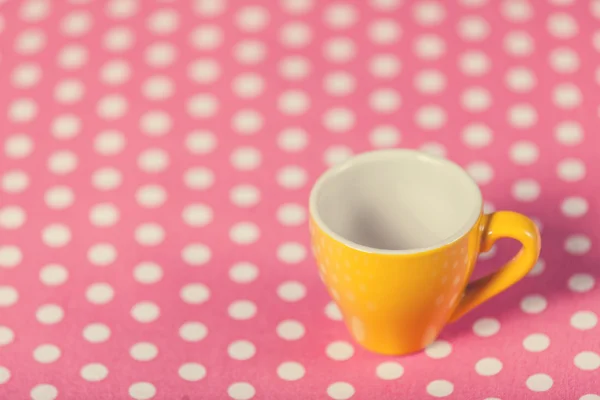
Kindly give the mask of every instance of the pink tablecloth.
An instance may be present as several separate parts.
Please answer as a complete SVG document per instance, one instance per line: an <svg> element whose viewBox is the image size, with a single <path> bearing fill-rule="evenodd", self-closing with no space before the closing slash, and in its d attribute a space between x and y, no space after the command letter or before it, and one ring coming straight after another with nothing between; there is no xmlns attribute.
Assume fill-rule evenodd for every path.
<svg viewBox="0 0 600 400"><path fill-rule="evenodd" d="M378 399L600 399L599 184L600 2L571 0L351 1L281 0L277 1L3 0L0 10L0 399ZM438 342L422 353L401 358L373 355L354 345L320 282L308 246L306 198L312 183L323 170L354 153L381 147L411 147L446 156L464 165L481 186L489 209L515 209L538 219L543 232L542 260L522 282L447 328ZM502 244L477 267L481 275L507 260L516 248Z"/></svg>

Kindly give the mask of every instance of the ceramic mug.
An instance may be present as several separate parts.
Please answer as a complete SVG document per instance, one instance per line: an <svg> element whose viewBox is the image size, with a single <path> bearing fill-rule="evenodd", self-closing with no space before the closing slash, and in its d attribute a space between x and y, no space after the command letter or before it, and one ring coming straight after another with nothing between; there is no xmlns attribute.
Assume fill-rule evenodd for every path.
<svg viewBox="0 0 600 400"><path fill-rule="evenodd" d="M324 283L343 314L345 323L355 340L369 350L383 354L398 355L419 351L435 340L444 326L522 279L538 260L541 242L539 231L534 222L523 215L506 210L484 215L482 195L477 185L463 169L453 162L412 150L396 149L368 152L355 156L325 172L314 185L310 195L310 227L312 247ZM521 242L522 248L516 256L498 271L473 282L469 283L479 252L488 251L498 238L512 238Z"/></svg>

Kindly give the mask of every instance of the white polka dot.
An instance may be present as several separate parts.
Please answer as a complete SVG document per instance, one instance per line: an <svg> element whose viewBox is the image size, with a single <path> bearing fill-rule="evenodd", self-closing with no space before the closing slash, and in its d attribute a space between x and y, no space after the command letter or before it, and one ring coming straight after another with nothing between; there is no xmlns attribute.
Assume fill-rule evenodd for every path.
<svg viewBox="0 0 600 400"><path fill-rule="evenodd" d="M33 358L38 362L43 364L47 364L55 362L61 355L61 350L57 346L50 344L44 344L35 348L33 352Z"/></svg>
<svg viewBox="0 0 600 400"><path fill-rule="evenodd" d="M93 323L85 326L82 333L85 340L91 343L99 343L107 341L110 338L111 332L110 328L108 326L101 323Z"/></svg>
<svg viewBox="0 0 600 400"><path fill-rule="evenodd" d="M37 53L43 49L46 43L46 37L43 31L39 29L33 28L24 30L18 35L15 41L15 50L19 53L25 55L31 55Z"/></svg>
<svg viewBox="0 0 600 400"><path fill-rule="evenodd" d="M528 165L532 164L536 162L539 156L539 151L537 146L535 143L528 141L517 141L511 146L510 151L510 155L511 159L515 164L522 165Z"/></svg>
<svg viewBox="0 0 600 400"><path fill-rule="evenodd" d="M421 128L425 130L434 130L442 128L446 122L446 113L443 108L433 105L428 105L422 107L417 110L415 117L415 121L417 125Z"/></svg>
<svg viewBox="0 0 600 400"><path fill-rule="evenodd" d="M489 35L490 29L489 25L483 18L476 16L468 16L461 18L458 24L458 33L460 37L466 41L480 41L485 39Z"/></svg>
<svg viewBox="0 0 600 400"><path fill-rule="evenodd" d="M191 342L197 342L202 340L208 335L208 331L207 327L203 324L199 322L185 322L179 329L179 335L184 341Z"/></svg>
<svg viewBox="0 0 600 400"><path fill-rule="evenodd" d="M161 267L157 264L152 262L142 262L135 267L133 274L134 278L138 283L145 284L153 284L158 282L162 279L163 275L163 271Z"/></svg>
<svg viewBox="0 0 600 400"><path fill-rule="evenodd" d="M133 319L141 323L149 323L155 321L160 315L160 309L155 303L148 301L143 301L136 304L132 307L130 312Z"/></svg>
<svg viewBox="0 0 600 400"><path fill-rule="evenodd" d="M392 78L396 76L400 73L401 69L401 63L395 55L391 54L380 54L375 56L370 60L369 65L369 70L372 75L378 78Z"/></svg>
<svg viewBox="0 0 600 400"><path fill-rule="evenodd" d="M87 287L85 295L87 300L91 303L96 305L109 303L114 297L114 291L111 285L107 283L96 283Z"/></svg>
<svg viewBox="0 0 600 400"><path fill-rule="evenodd" d="M21 227L26 221L27 217L24 211L21 207L15 206L6 206L0 209L0 228L9 229L16 229Z"/></svg>
<svg viewBox="0 0 600 400"><path fill-rule="evenodd" d="M325 23L329 28L339 30L348 28L355 24L358 18L358 13L355 7L349 4L337 3L339 4L332 4L326 8L323 14L323 18Z"/></svg>
<svg viewBox="0 0 600 400"><path fill-rule="evenodd" d="M239 360L246 360L250 359L254 356L256 352L256 348L252 342L245 340L238 340L233 342L229 345L227 350L229 355L232 359Z"/></svg>
<svg viewBox="0 0 600 400"><path fill-rule="evenodd" d="M309 12L313 8L314 4L314 0L281 0L280 4L284 11L290 14L303 14Z"/></svg>
<svg viewBox="0 0 600 400"><path fill-rule="evenodd" d="M419 25L426 26L431 26L440 24L444 20L446 16L446 12L441 2L434 1L430 0L426 0L417 3L413 8L413 17Z"/></svg>
<svg viewBox="0 0 600 400"><path fill-rule="evenodd" d="M15 336L13 331L9 328L5 326L0 325L0 346L4 346L11 343L14 339Z"/></svg>
<svg viewBox="0 0 600 400"><path fill-rule="evenodd" d="M336 341L331 343L326 347L325 351L327 356L333 360L340 361L344 361L350 359L354 354L354 347L350 343L343 341Z"/></svg>
<svg viewBox="0 0 600 400"><path fill-rule="evenodd" d="M128 110L128 102L123 96L115 94L111 94L103 97L98 101L96 110L99 116L104 119L109 120L114 120L122 117Z"/></svg>
<svg viewBox="0 0 600 400"><path fill-rule="evenodd" d="M369 3L372 8L376 10L383 11L389 11L393 10L397 8L403 3L402 0L370 0Z"/></svg>
<svg viewBox="0 0 600 400"><path fill-rule="evenodd" d="M61 224L50 224L45 227L42 231L42 239L45 244L50 247L62 247L69 243L71 239L71 233L70 229L66 226Z"/></svg>
<svg viewBox="0 0 600 400"><path fill-rule="evenodd" d="M555 87L553 93L553 101L556 106L561 108L568 109L572 109L580 105L582 101L582 95L580 89L576 85L569 83L563 83L565 84L560 84Z"/></svg>
<svg viewBox="0 0 600 400"><path fill-rule="evenodd" d="M169 154L161 149L157 148L154 148L145 150L139 155L137 160L138 166L142 171L149 173L158 173L164 171L168 167L170 162L169 158Z"/></svg>
<svg viewBox="0 0 600 400"><path fill-rule="evenodd" d="M579 234L574 234L576 235L571 235L567 237L564 248L568 253L576 255L581 255L585 254L590 250L591 246L591 242L589 238L585 235Z"/></svg>
<svg viewBox="0 0 600 400"><path fill-rule="evenodd" d="M252 301L246 300L239 300L230 304L228 308L228 313L231 318L237 320L245 320L250 319L254 317L257 311L257 307Z"/></svg>
<svg viewBox="0 0 600 400"><path fill-rule="evenodd" d="M250 244L255 242L259 239L260 235L260 231L259 227L255 224L250 222L239 222L232 226L230 230L229 235L230 239L235 243L245 245Z"/></svg>
<svg viewBox="0 0 600 400"><path fill-rule="evenodd" d="M523 346L527 351L534 352L540 352L545 350L549 347L550 343L550 339L547 335L539 333L535 333L527 336L523 341Z"/></svg>
<svg viewBox="0 0 600 400"><path fill-rule="evenodd" d="M106 4L105 13L110 17L117 19L127 18L133 16L137 13L138 9L138 0L112 0Z"/></svg>
<svg viewBox="0 0 600 400"><path fill-rule="evenodd" d="M555 129L555 137L557 141L564 145L569 146L573 146L581 143L584 135L583 130L580 124L574 121L566 121L557 125Z"/></svg>
<svg viewBox="0 0 600 400"><path fill-rule="evenodd" d="M228 388L228 393L229 397L235 400L248 400L253 398L255 394L255 390L253 386L246 382L237 382L232 384Z"/></svg>
<svg viewBox="0 0 600 400"><path fill-rule="evenodd" d="M368 27L368 35L372 42L376 44L383 45L388 45L398 41L401 36L402 32L400 27L395 20L391 19L379 19L372 22Z"/></svg>
<svg viewBox="0 0 600 400"><path fill-rule="evenodd" d="M190 41L193 47L198 50L204 51L213 50L219 47L223 40L223 35L222 31L218 26L209 24L202 24L202 25L193 30L190 36Z"/></svg>
<svg viewBox="0 0 600 400"><path fill-rule="evenodd" d="M330 301L325 308L325 313L328 318L335 321L341 321L343 317L341 312L337 304L332 301Z"/></svg>
<svg viewBox="0 0 600 400"><path fill-rule="evenodd" d="M172 64L175 60L177 56L177 51L175 47L168 42L156 42L146 48L144 55L145 60L147 64L153 67L160 68L168 66Z"/></svg>
<svg viewBox="0 0 600 400"><path fill-rule="evenodd" d="M175 89L173 81L169 78L161 75L156 75L158 76L153 76L145 80L142 85L142 93L147 99L152 100L163 100L168 98L172 96Z"/></svg>
<svg viewBox="0 0 600 400"><path fill-rule="evenodd" d="M478 51L469 51L462 54L459 59L459 67L463 74L470 76L479 76L483 75L489 71L491 63L488 57L485 53Z"/></svg>
<svg viewBox="0 0 600 400"><path fill-rule="evenodd" d="M147 342L140 342L133 345L129 350L130 355L134 360L139 361L149 361L155 358L158 354L158 348L154 344Z"/></svg>
<svg viewBox="0 0 600 400"><path fill-rule="evenodd" d="M475 148L481 148L487 146L492 142L493 134L490 128L484 124L478 123L474 123L466 126L462 133L462 137L463 141L468 147Z"/></svg>
<svg viewBox="0 0 600 400"><path fill-rule="evenodd" d="M575 158L568 158L560 161L557 166L557 174L561 180L568 182L573 182L578 181L584 178L586 174L586 169L585 165L582 160Z"/></svg>
<svg viewBox="0 0 600 400"><path fill-rule="evenodd" d="M453 393L454 389L454 385L450 382L445 380L436 380L432 381L427 385L426 390L429 395L440 398L449 396Z"/></svg>
<svg viewBox="0 0 600 400"><path fill-rule="evenodd" d="M204 303L210 299L210 292L209 288L205 285L200 283L192 283L184 286L180 291L180 296L182 300L186 303L191 304L200 304Z"/></svg>
<svg viewBox="0 0 600 400"><path fill-rule="evenodd" d="M36 64L30 63L25 63L17 65L13 71L11 76L11 80L14 86L20 88L28 88L33 86L38 83L42 76L42 71L40 67Z"/></svg>
<svg viewBox="0 0 600 400"><path fill-rule="evenodd" d="M74 199L74 195L71 189L65 186L56 186L49 189L45 192L44 199L46 204L49 208L56 209L64 209L69 207L73 203Z"/></svg>
<svg viewBox="0 0 600 400"><path fill-rule="evenodd" d="M305 170L298 166L287 166L280 169L277 173L276 179L278 184L283 187L287 189L298 189L304 186L308 178L307 174Z"/></svg>
<svg viewBox="0 0 600 400"><path fill-rule="evenodd" d="M67 269L63 266L58 264L48 264L41 269L39 275L40 281L44 284L48 286L58 286L66 282L69 274Z"/></svg>
<svg viewBox="0 0 600 400"><path fill-rule="evenodd" d="M194 382L198 381L202 379L206 376L206 368L202 365L198 363L190 362L191 363L186 363L180 366L178 373L181 378L187 381Z"/></svg>
<svg viewBox="0 0 600 400"><path fill-rule="evenodd" d="M594 394L586 394L579 398L579 400L600 400L600 395Z"/></svg>
<svg viewBox="0 0 600 400"><path fill-rule="evenodd" d="M306 296L306 287L302 283L295 281L288 281L279 285L277 289L277 293L280 299L289 302L296 302L302 299Z"/></svg>
<svg viewBox="0 0 600 400"><path fill-rule="evenodd" d="M81 367L80 374L83 379L90 382L96 382L104 380L108 375L109 371L108 371L107 367L102 364L98 363L91 363Z"/></svg>
<svg viewBox="0 0 600 400"><path fill-rule="evenodd" d="M424 94L434 94L439 93L445 89L446 83L446 79L444 75L440 72L436 70L423 70L418 73L415 78L414 83L416 89L420 92Z"/></svg>
<svg viewBox="0 0 600 400"><path fill-rule="evenodd" d="M142 206L148 208L155 208L159 207L166 201L167 195L165 190L161 186L155 185L146 185L141 187L137 190L135 195L137 203Z"/></svg>
<svg viewBox="0 0 600 400"><path fill-rule="evenodd" d="M323 116L323 123L326 128L335 133L345 132L353 128L355 122L355 118L354 114L350 109L344 108L338 107L340 108L334 108L327 110Z"/></svg>
<svg viewBox="0 0 600 400"><path fill-rule="evenodd" d="M281 131L277 139L277 143L280 148L285 151L291 152L295 152L303 150L307 146L308 142L308 135L303 129L299 128L287 128Z"/></svg>
<svg viewBox="0 0 600 400"><path fill-rule="evenodd" d="M540 259L529 272L528 275L529 276L538 276L542 274L545 269L545 261L541 259Z"/></svg>
<svg viewBox="0 0 600 400"><path fill-rule="evenodd" d="M484 376L493 376L498 374L501 370L503 366L502 362L496 358L491 357L487 357L479 360L475 365L475 370L479 375Z"/></svg>
<svg viewBox="0 0 600 400"><path fill-rule="evenodd" d="M395 126L389 125L379 125L374 128L371 132L369 136L370 145L376 148L388 148L397 146L400 143L401 135L399 131Z"/></svg>
<svg viewBox="0 0 600 400"><path fill-rule="evenodd" d="M45 0L29 0L22 3L19 14L21 19L28 22L36 22L45 19L49 15L50 7L50 2Z"/></svg>
<svg viewBox="0 0 600 400"><path fill-rule="evenodd" d="M158 10L151 14L147 21L147 27L149 31L157 35L166 35L172 33L178 29L179 23L179 15L174 10L166 9Z"/></svg>
<svg viewBox="0 0 600 400"><path fill-rule="evenodd" d="M543 312L547 307L547 301L543 296L539 295L529 295L521 300L520 306L523 312L530 314L537 314Z"/></svg>
<svg viewBox="0 0 600 400"><path fill-rule="evenodd" d="M280 322L276 328L276 332L278 336L282 339L289 341L294 341L299 339L303 337L305 333L305 329L303 325L299 322L295 320L288 319Z"/></svg>
<svg viewBox="0 0 600 400"><path fill-rule="evenodd" d="M17 246L9 245L0 245L0 268L13 268L20 264L23 258L21 250Z"/></svg>
<svg viewBox="0 0 600 400"><path fill-rule="evenodd" d="M6 137L4 145L4 151L7 157L11 158L18 159L24 158L30 155L34 148L34 144L30 137L24 134L17 134Z"/></svg>
<svg viewBox="0 0 600 400"><path fill-rule="evenodd" d="M539 183L532 179L520 179L515 182L512 186L511 191L514 198L518 200L526 202L530 202L535 200L539 197L541 189Z"/></svg>
<svg viewBox="0 0 600 400"><path fill-rule="evenodd" d="M519 0L505 0L502 2L501 9L502 14L509 22L523 22L528 20L532 18L533 13L531 5L527 1Z"/></svg>
<svg viewBox="0 0 600 400"><path fill-rule="evenodd" d="M38 384L31 389L30 394L32 400L55 400L58 396L58 390L53 385L47 384Z"/></svg>
<svg viewBox="0 0 600 400"><path fill-rule="evenodd" d="M234 58L240 63L243 64L253 65L262 62L266 56L267 52L267 48L262 42L255 40L250 39L246 39L239 42L234 46L233 51Z"/></svg>
<svg viewBox="0 0 600 400"><path fill-rule="evenodd" d="M181 256L186 263L192 266L198 266L206 264L211 258L211 252L210 248L200 243L195 243L185 246L182 252L181 251Z"/></svg>
<svg viewBox="0 0 600 400"><path fill-rule="evenodd" d="M434 359L439 359L447 357L452 351L452 346L449 342L442 340L438 340L426 347L425 351L426 355Z"/></svg>
<svg viewBox="0 0 600 400"><path fill-rule="evenodd" d="M119 219L119 211L113 204L107 203L103 203L95 205L91 208L89 217L91 224L97 227L104 227L111 226L117 223Z"/></svg>
<svg viewBox="0 0 600 400"><path fill-rule="evenodd" d="M488 163L482 162L473 162L467 165L466 169L469 174L477 183L482 184L487 184L493 179L494 175L494 171L492 167Z"/></svg>
<svg viewBox="0 0 600 400"><path fill-rule="evenodd" d="M414 51L419 58L426 60L432 60L440 58L444 54L446 49L446 45L443 39L437 35L431 34L425 34L416 38L413 44Z"/></svg>
<svg viewBox="0 0 600 400"><path fill-rule="evenodd" d="M38 110L37 104L33 100L29 99L17 99L12 102L9 107L8 113L9 119L13 121L18 123L31 121L37 116Z"/></svg>
<svg viewBox="0 0 600 400"><path fill-rule="evenodd" d="M116 52L123 52L131 48L135 40L134 34L129 28L123 27L116 27L107 31L104 35L103 40L103 47L109 51Z"/></svg>
<svg viewBox="0 0 600 400"><path fill-rule="evenodd" d="M582 273L578 273L571 276L568 281L568 286L571 291L576 292L582 293L590 291L595 285L595 280L593 276L589 274Z"/></svg>
<svg viewBox="0 0 600 400"><path fill-rule="evenodd" d="M354 43L351 39L344 37L338 37L327 40L324 44L323 49L323 54L326 60L333 63L344 63L349 61L355 57L356 53L356 48Z"/></svg>
<svg viewBox="0 0 600 400"><path fill-rule="evenodd" d="M150 136L156 137L165 135L170 132L172 125L171 115L163 111L149 111L142 115L140 122L140 128L142 132Z"/></svg>
<svg viewBox="0 0 600 400"><path fill-rule="evenodd" d="M311 43L312 37L312 31L310 26L306 24L299 22L291 22L283 25L278 35L280 40L284 47L294 49L301 48L306 46Z"/></svg>
<svg viewBox="0 0 600 400"><path fill-rule="evenodd" d="M58 175L62 175L67 174L75 170L77 166L78 162L77 156L73 153L69 151L57 151L50 156L48 160L47 165L48 169L53 173Z"/></svg>
<svg viewBox="0 0 600 400"><path fill-rule="evenodd" d="M295 242L287 242L279 246L277 250L277 258L281 261L290 264L296 264L300 262L306 258L307 253L306 249L302 244Z"/></svg>
<svg viewBox="0 0 600 400"><path fill-rule="evenodd" d="M345 161L351 157L353 153L352 149L345 146L331 146L325 150L324 157L324 161L327 165L332 166L341 163Z"/></svg>
<svg viewBox="0 0 600 400"><path fill-rule="evenodd" d="M213 96L209 94L199 94L190 98L187 103L187 111L192 117L199 118L207 118L212 116L217 113L219 106L218 100Z"/></svg>
<svg viewBox="0 0 600 400"><path fill-rule="evenodd" d="M53 304L46 304L39 307L36 312L36 318L41 324L48 325L56 324L62 320L64 316L64 311L59 305Z"/></svg>
<svg viewBox="0 0 600 400"><path fill-rule="evenodd" d="M156 389L153 384L146 382L139 382L132 384L129 388L128 392L131 397L136 400L148 400L153 398L156 394Z"/></svg>
<svg viewBox="0 0 600 400"><path fill-rule="evenodd" d="M5 383L9 381L11 376L11 374L10 370L5 367L1 366L0 367L0 385Z"/></svg>
<svg viewBox="0 0 600 400"><path fill-rule="evenodd" d="M536 76L529 69L522 67L517 67L509 69L505 77L506 83L508 87L513 91L518 93L522 93L530 91L537 83Z"/></svg>
<svg viewBox="0 0 600 400"><path fill-rule="evenodd" d="M78 37L83 35L87 33L92 27L93 21L92 15L85 11L76 11L71 13L64 17L61 21L61 29L64 34L68 36Z"/></svg>
<svg viewBox="0 0 600 400"><path fill-rule="evenodd" d="M182 217L186 224L191 226L198 227L205 226L211 222L213 218L213 212L211 208L203 204L194 204L185 207L182 214Z"/></svg>
<svg viewBox="0 0 600 400"><path fill-rule="evenodd" d="M573 37L578 34L579 29L577 23L573 17L565 13L555 13L548 17L546 26L550 34L554 36L559 39L568 39Z"/></svg>
<svg viewBox="0 0 600 400"><path fill-rule="evenodd" d="M309 60L300 56L290 56L281 60L278 65L278 70L280 75L284 78L290 80L299 80L306 77L310 72L311 68Z"/></svg>
<svg viewBox="0 0 600 400"><path fill-rule="evenodd" d="M76 116L72 114L64 114L55 118L52 123L51 130L52 133L55 138L62 140L70 139L77 136L81 130L81 120Z"/></svg>
<svg viewBox="0 0 600 400"><path fill-rule="evenodd" d="M122 178L120 171L113 168L103 168L94 172L92 176L92 182L94 187L99 190L104 191L112 190L116 188L121 184Z"/></svg>
<svg viewBox="0 0 600 400"><path fill-rule="evenodd" d="M87 254L88 260L93 264L97 266L106 266L112 264L115 260L117 256L117 252L114 246L106 243L100 243L94 245L90 247Z"/></svg>
<svg viewBox="0 0 600 400"><path fill-rule="evenodd" d="M279 206L277 210L277 218L280 223L285 226L297 226L303 224L306 220L306 210L302 205L294 203L286 203Z"/></svg>
<svg viewBox="0 0 600 400"><path fill-rule="evenodd" d="M303 365L297 362L288 361L280 364L277 369L277 375L282 379L286 381L295 381L301 379L305 374L305 369Z"/></svg>
<svg viewBox="0 0 600 400"><path fill-rule="evenodd" d="M264 88L264 82L263 78L259 75L254 73L246 73L238 76L233 79L232 84L232 89L234 93L237 97L244 98L254 98L258 96L263 92Z"/></svg>
<svg viewBox="0 0 600 400"><path fill-rule="evenodd" d="M215 136L212 132L203 130L198 130L190 133L187 137L185 143L187 149L190 153L195 154L207 154L212 152L216 148L217 144L217 140Z"/></svg>
<svg viewBox="0 0 600 400"><path fill-rule="evenodd" d="M378 89L370 94L369 99L369 104L372 110L381 113L387 114L392 113L397 111L401 104L402 100L400 94L396 91L392 89Z"/></svg>
<svg viewBox="0 0 600 400"><path fill-rule="evenodd" d="M546 374L540 373L529 376L526 381L526 385L531 391L538 392L544 392L549 390L553 386L553 381L551 377Z"/></svg>
<svg viewBox="0 0 600 400"><path fill-rule="evenodd" d="M0 182L2 189L3 190L8 193L19 193L25 190L29 185L29 176L22 171L18 170L13 170L7 172L2 175L2 179Z"/></svg>
<svg viewBox="0 0 600 400"><path fill-rule="evenodd" d="M355 393L355 389L351 384L344 382L335 382L328 386L327 391L328 396L332 399L337 400L343 400L350 399Z"/></svg>
<svg viewBox="0 0 600 400"><path fill-rule="evenodd" d="M476 321L473 325L473 331L477 336L484 337L489 337L494 335L499 332L500 328L500 322L493 318L481 318Z"/></svg>
<svg viewBox="0 0 600 400"><path fill-rule="evenodd" d="M88 52L86 48L78 45L68 45L63 48L58 55L57 61L60 66L65 69L76 69L82 67L87 62L88 56Z"/></svg>
<svg viewBox="0 0 600 400"><path fill-rule="evenodd" d="M259 6L245 6L239 10L235 16L235 21L238 28L243 31L250 32L256 32L265 29L268 24L270 19L270 15L268 10Z"/></svg>
<svg viewBox="0 0 600 400"><path fill-rule="evenodd" d="M232 128L237 132L243 135L250 135L255 133L261 129L263 125L263 118L261 114L253 110L243 109L235 113L232 118Z"/></svg>
<svg viewBox="0 0 600 400"><path fill-rule="evenodd" d="M212 59L198 59L188 65L187 73L189 78L199 83L211 83L216 81L220 77L221 73L220 65L216 61Z"/></svg>
<svg viewBox="0 0 600 400"><path fill-rule="evenodd" d="M332 73L325 76L324 81L324 88L327 93L333 96L342 96L347 95L353 92L355 88L356 84L353 75L347 73L342 71L338 71Z"/></svg>
<svg viewBox="0 0 600 400"><path fill-rule="evenodd" d="M509 108L508 117L509 122L512 126L516 128L523 129L528 128L536 124L538 119L537 112L531 105L527 104L519 104Z"/></svg>
<svg viewBox="0 0 600 400"><path fill-rule="evenodd" d="M195 190L203 190L207 189L213 185L214 181L214 175L212 171L207 168L201 167L195 167L186 171L184 178L185 183L188 188Z"/></svg>
<svg viewBox="0 0 600 400"><path fill-rule="evenodd" d="M15 304L19 298L19 293L16 289L11 286L5 286L1 285L0 288L0 308L5 307L9 307Z"/></svg>
<svg viewBox="0 0 600 400"><path fill-rule="evenodd" d="M578 311L571 316L570 323L573 328L580 330L588 330L593 329L597 325L598 321L598 316L594 312L590 311Z"/></svg>
<svg viewBox="0 0 600 400"><path fill-rule="evenodd" d="M262 156L261 152L257 149L253 147L241 147L234 150L231 155L230 159L231 163L235 169L243 171L247 171L257 169L260 165L262 160Z"/></svg>
<svg viewBox="0 0 600 400"><path fill-rule="evenodd" d="M259 271L257 267L253 264L249 262L238 262L231 267L229 271L229 278L233 281L240 284L244 284L249 283L255 280L259 276Z"/></svg>
<svg viewBox="0 0 600 400"><path fill-rule="evenodd" d="M461 103L464 109L468 111L475 112L480 112L485 110L489 108L492 102L491 96L487 90L483 88L479 87L474 87L466 90L462 93L461 98Z"/></svg>
<svg viewBox="0 0 600 400"><path fill-rule="evenodd" d="M101 131L95 138L94 141L94 147L95 151L102 155L108 156L113 155L120 153L123 149L125 145L125 139L122 133L118 131L114 130Z"/></svg>
<svg viewBox="0 0 600 400"><path fill-rule="evenodd" d="M386 380L392 380L399 379L404 373L404 369L402 365L396 362L392 361L387 361L380 364L376 367L376 376L381 379Z"/></svg>
<svg viewBox="0 0 600 400"><path fill-rule="evenodd" d="M259 189L251 185L238 185L231 189L230 194L230 199L232 203L239 207L250 207L256 205L260 200L260 193Z"/></svg>
<svg viewBox="0 0 600 400"><path fill-rule="evenodd" d="M550 64L555 71L561 73L571 73L576 72L579 68L580 63L578 54L570 48L566 47L561 47L552 51L549 58Z"/></svg>
<svg viewBox="0 0 600 400"><path fill-rule="evenodd" d="M222 1L202 0L192 2L193 11L199 15L205 17L213 17L217 16L221 14L225 11L227 3Z"/></svg>
<svg viewBox="0 0 600 400"><path fill-rule="evenodd" d="M277 102L278 108L282 113L288 115L295 116L303 114L307 111L310 106L310 98L303 92L299 90L288 90L280 95Z"/></svg>
<svg viewBox="0 0 600 400"><path fill-rule="evenodd" d="M529 34L525 32L521 31L510 31L504 38L504 48L506 52L513 56L520 57L526 56L532 53L534 48L534 44L533 40Z"/></svg>
<svg viewBox="0 0 600 400"><path fill-rule="evenodd" d="M163 228L158 224L154 223L146 223L138 226L135 231L135 238L137 243L144 246L154 246L159 244L163 242L165 236L165 232Z"/></svg>

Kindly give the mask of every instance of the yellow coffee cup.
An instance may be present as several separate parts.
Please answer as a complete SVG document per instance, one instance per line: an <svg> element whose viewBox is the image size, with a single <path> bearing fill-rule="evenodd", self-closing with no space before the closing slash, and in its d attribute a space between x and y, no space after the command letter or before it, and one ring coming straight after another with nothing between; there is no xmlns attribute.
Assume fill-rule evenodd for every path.
<svg viewBox="0 0 600 400"><path fill-rule="evenodd" d="M310 227L312 247L322 279L330 295L340 308L349 331L355 340L369 350L383 354L398 355L419 351L435 340L445 325L457 319L478 305L503 291L524 277L537 261L541 243L540 234L534 222L519 213L504 211L484 215L482 195L477 185L463 169L453 162L408 149L395 149L368 152L356 156L328 170L317 180L310 194ZM512 238L521 242L522 248L516 256L498 271L473 282L469 283L479 253L490 249L498 238Z"/></svg>

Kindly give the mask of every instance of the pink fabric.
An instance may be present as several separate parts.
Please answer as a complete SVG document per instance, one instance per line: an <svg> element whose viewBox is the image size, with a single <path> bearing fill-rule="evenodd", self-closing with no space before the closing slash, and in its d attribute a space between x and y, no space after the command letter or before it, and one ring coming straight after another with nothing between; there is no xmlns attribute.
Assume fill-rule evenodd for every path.
<svg viewBox="0 0 600 400"><path fill-rule="evenodd" d="M598 266L599 99L600 2L564 0L537 2L514 0L410 1L388 0L319 2L315 0L247 1L96 1L4 0L0 6L0 399L399 399L600 399L600 366ZM489 209L512 209L536 217L543 231L542 258L529 277L449 327L428 351L400 358L374 355L354 345L325 293L308 250L306 199L312 183L325 168L355 153L382 147L419 148L451 158L465 167L481 185ZM513 255L516 247L503 243L478 266L478 275L488 272Z"/></svg>

